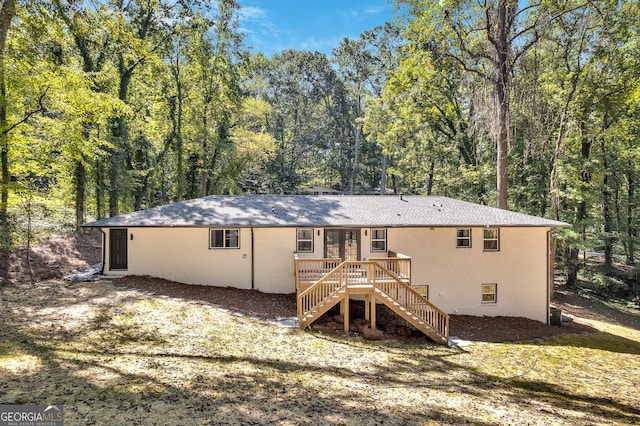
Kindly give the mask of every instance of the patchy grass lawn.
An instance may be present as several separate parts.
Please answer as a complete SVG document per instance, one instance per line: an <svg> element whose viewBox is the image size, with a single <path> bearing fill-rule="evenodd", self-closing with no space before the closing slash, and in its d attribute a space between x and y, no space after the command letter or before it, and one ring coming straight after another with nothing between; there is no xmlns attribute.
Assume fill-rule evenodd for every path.
<svg viewBox="0 0 640 426"><path fill-rule="evenodd" d="M64 404L66 425L107 424L155 425L260 424L410 424L451 423L498 424L628 424L640 422L640 327L607 321L605 316L593 316L584 320L599 331L588 335L566 336L535 343L501 344L475 344L462 350L431 345L382 341L372 342L313 333L297 329L283 328L207 305L118 288L107 282L68 285L54 280L33 286L0 287L0 404Z"/></svg>

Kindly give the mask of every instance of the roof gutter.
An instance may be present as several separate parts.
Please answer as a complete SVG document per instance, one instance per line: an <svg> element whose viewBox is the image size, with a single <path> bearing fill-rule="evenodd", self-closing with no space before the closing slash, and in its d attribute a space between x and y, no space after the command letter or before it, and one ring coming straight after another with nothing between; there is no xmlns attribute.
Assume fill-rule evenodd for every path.
<svg viewBox="0 0 640 426"><path fill-rule="evenodd" d="M551 293L551 285L553 285L553 272L555 252L553 254L551 250L552 244L551 242L552 234L551 230L547 230L547 262L546 295L546 324L550 326L550 319L551 311L550 313Z"/></svg>
<svg viewBox="0 0 640 426"><path fill-rule="evenodd" d="M90 228L195 228L227 228L231 227L238 228L300 228L304 227L309 228L313 227L322 228L342 228L346 229L379 227L394 228L441 228L445 229L458 228L549 228L557 229L560 228L568 228L573 225L567 224L506 224L502 223L488 224L449 224L445 225L441 224L417 224L413 223L401 224L380 223L344 224L314 223L263 224L239 223L215 224L188 224L184 225L164 224L157 224L153 225L129 223L121 223L119 224L81 225L81 227Z"/></svg>

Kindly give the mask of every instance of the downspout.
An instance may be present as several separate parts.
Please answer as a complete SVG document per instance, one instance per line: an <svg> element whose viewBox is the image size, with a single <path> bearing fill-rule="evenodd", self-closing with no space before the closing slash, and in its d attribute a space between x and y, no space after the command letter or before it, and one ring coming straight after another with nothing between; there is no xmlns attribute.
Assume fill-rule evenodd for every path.
<svg viewBox="0 0 640 426"><path fill-rule="evenodd" d="M550 291L552 283L551 279L552 275L552 267L553 265L551 257L552 256L551 249L551 230L547 230L547 259L546 264L547 262L546 295L546 301L547 299L546 310L547 314L546 319L546 324L550 326L550 295L551 291Z"/></svg>
<svg viewBox="0 0 640 426"><path fill-rule="evenodd" d="M255 274L254 253L254 229L252 226L251 231L251 290L255 289Z"/></svg>

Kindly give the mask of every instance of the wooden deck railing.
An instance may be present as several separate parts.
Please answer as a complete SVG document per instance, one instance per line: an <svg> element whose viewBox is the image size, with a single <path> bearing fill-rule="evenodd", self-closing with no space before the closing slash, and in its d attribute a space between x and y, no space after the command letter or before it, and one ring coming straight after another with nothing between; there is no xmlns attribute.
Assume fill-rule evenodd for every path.
<svg viewBox="0 0 640 426"><path fill-rule="evenodd" d="M399 253L389 252L389 257L383 258L370 258L369 260L379 264L396 275L404 282L411 286L411 257Z"/></svg>
<svg viewBox="0 0 640 426"><path fill-rule="evenodd" d="M377 298L397 313L433 339L447 344L449 335L449 315L427 300L418 293L394 271L381 264L378 259L366 261L350 261L341 263L307 288L298 292L298 315L301 325L310 323L317 318L316 314L312 320L308 318L321 311L320 305L323 312L328 308L349 295L350 291L355 293L367 288L374 297L373 304ZM315 263L311 262L303 265L316 265L309 271L318 271L327 266L327 261L336 259L315 259ZM402 262L391 261L389 265L396 266L400 271ZM298 264L303 259L296 259L296 268ZM298 273L296 269L296 278Z"/></svg>
<svg viewBox="0 0 640 426"><path fill-rule="evenodd" d="M313 259L301 258L296 254L294 254L296 286L298 293L319 280L343 262L338 258L317 258ZM404 282L411 285L411 257L400 253L389 251L390 257L380 258L370 258L369 261L376 262L395 274Z"/></svg>
<svg viewBox="0 0 640 426"><path fill-rule="evenodd" d="M299 258L297 254L294 254L296 286L298 294L308 286L320 280L339 265L343 260L336 258L329 258L311 259Z"/></svg>
<svg viewBox="0 0 640 426"><path fill-rule="evenodd" d="M336 267L312 285L304 290L298 293L297 301L298 317L301 321L307 315L315 308L322 303L328 303L333 295L345 287L344 268Z"/></svg>
<svg viewBox="0 0 640 426"><path fill-rule="evenodd" d="M427 324L441 336L445 342L448 342L449 332L449 315L418 293L403 281L388 279L388 275L393 273L380 266L382 278L377 277L372 284L411 313Z"/></svg>

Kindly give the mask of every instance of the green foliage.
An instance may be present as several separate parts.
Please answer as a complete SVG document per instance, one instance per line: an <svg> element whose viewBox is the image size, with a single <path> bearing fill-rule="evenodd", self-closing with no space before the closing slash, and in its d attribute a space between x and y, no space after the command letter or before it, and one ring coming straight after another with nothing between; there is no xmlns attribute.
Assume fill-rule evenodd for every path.
<svg viewBox="0 0 640 426"><path fill-rule="evenodd" d="M1 237L8 243L24 241L23 199L32 200L36 229L48 229L54 221L64 228L93 218L213 193L293 193L310 184L324 184L351 193L372 193L391 187L395 192L434 193L492 205L500 198L495 166L498 160L495 92L495 27L476 25L497 19L498 2L398 1L403 26L388 24L340 42L329 57L319 53L286 50L269 57L247 52L238 24L239 4L233 0L208 4L194 0L174 2L50 0L18 3L3 53L6 115L2 140L7 152L6 192L8 219ZM508 13L517 13L509 29L513 42L508 48L508 198L512 209L571 222L573 228L557 232L558 248L569 273L578 274L577 251L601 250L610 264L613 255L624 255L627 262L634 263L639 245L640 115L640 12L634 2L544 2L526 7L509 1ZM46 194L31 184L47 181Z"/></svg>
<svg viewBox="0 0 640 426"><path fill-rule="evenodd" d="M631 287L622 276L616 276L601 270L588 268L583 271L581 275L582 281L582 285L587 289L594 292L599 295L605 297L609 297L614 296L619 297L628 295Z"/></svg>

